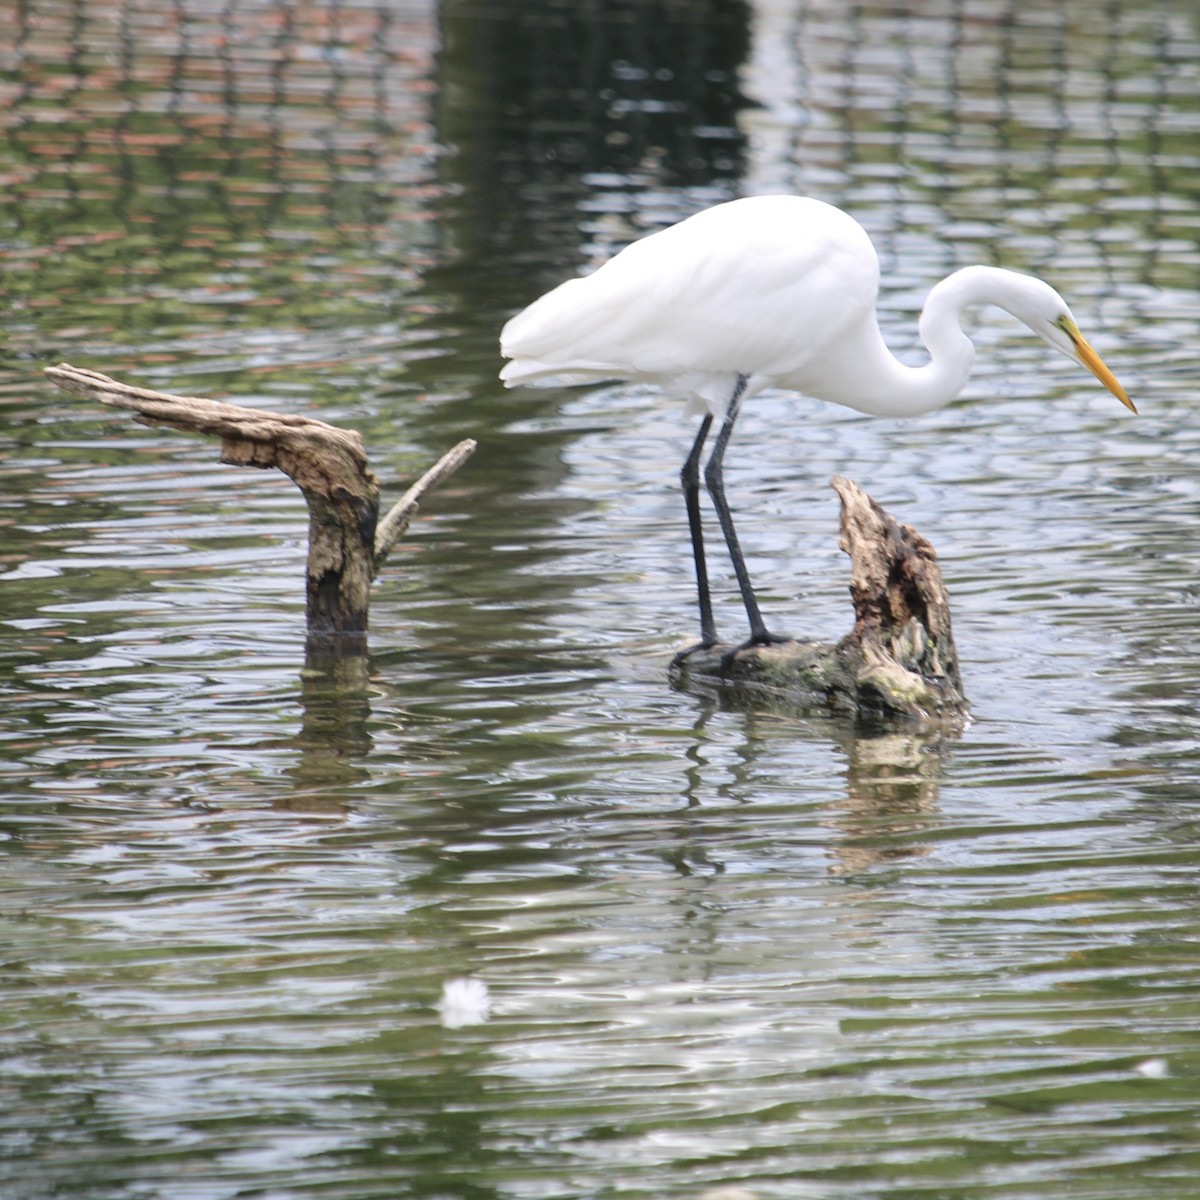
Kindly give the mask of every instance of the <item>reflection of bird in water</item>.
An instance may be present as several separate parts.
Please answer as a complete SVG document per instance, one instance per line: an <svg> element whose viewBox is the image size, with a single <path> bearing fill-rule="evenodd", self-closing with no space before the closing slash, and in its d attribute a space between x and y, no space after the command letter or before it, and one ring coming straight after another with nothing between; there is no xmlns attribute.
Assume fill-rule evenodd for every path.
<svg viewBox="0 0 1200 1200"><path fill-rule="evenodd" d="M964 307L988 303L1003 308L1057 350L1085 366L1128 407L1136 411L1122 387L1080 332L1068 306L1053 288L1035 277L978 265L956 271L931 289L920 318L919 331L930 361L914 368L897 361L884 342L875 316L880 274L878 256L865 230L847 214L818 200L767 195L720 204L629 245L588 277L567 281L509 320L501 334L505 384L572 383L618 378L654 384L705 414L682 475L699 592L701 647L716 643L699 512L699 460L714 417L722 422L704 473L749 617L751 645L780 640L766 630L739 546L723 486L722 464L742 400L769 385L791 390L877 416L902 417L928 412L949 403L966 384L975 351L960 322Z"/></svg>

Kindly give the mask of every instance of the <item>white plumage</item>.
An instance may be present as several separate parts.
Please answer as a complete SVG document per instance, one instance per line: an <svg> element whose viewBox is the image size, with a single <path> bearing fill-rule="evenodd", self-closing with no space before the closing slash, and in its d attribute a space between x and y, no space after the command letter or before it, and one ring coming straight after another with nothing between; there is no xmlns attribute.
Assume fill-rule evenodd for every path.
<svg viewBox="0 0 1200 1200"><path fill-rule="evenodd" d="M722 416L739 373L767 380L795 374L814 362L831 340L850 332L866 311L873 315L879 280L878 258L864 230L848 215L819 201L788 197L760 197L719 205L633 243L587 277L570 280L540 298L506 324L501 335L501 353L510 360L500 376L510 386L547 380L574 383L615 378L651 381L673 394L699 399Z"/></svg>
<svg viewBox="0 0 1200 1200"><path fill-rule="evenodd" d="M1050 345L1087 368L1130 409L1135 406L1081 333L1064 299L1046 283L1029 275L979 265L956 271L930 290L918 327L930 360L922 366L905 366L888 351L875 316L880 276L877 253L864 229L845 212L815 199L764 195L723 203L632 243L589 276L564 282L511 319L501 332L501 353L509 360L500 374L507 386L620 379L651 383L706 414L682 474L701 599L701 646L715 643L697 499L700 453L714 417L723 423L704 474L739 581L754 644L778 640L765 629L739 549L722 484L722 460L742 399L771 385L881 416L911 416L943 406L960 392L970 373L975 348L962 329L962 309L973 304L994 304L1016 317Z"/></svg>

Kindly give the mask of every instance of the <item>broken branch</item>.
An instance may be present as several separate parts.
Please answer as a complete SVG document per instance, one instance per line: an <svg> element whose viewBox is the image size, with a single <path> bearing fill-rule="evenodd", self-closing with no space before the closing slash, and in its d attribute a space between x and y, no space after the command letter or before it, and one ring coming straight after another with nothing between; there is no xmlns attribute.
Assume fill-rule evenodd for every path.
<svg viewBox="0 0 1200 1200"><path fill-rule="evenodd" d="M228 464L280 469L300 487L309 510L306 610L310 648L315 642L353 653L365 647L371 582L415 514L420 499L457 469L477 446L470 438L458 444L415 483L380 523L379 518L379 483L369 466L361 434L308 417L261 410L210 399L167 394L125 384L97 372L62 364L45 369L48 379L64 391L133 412L137 421L217 437L221 440L220 460Z"/></svg>

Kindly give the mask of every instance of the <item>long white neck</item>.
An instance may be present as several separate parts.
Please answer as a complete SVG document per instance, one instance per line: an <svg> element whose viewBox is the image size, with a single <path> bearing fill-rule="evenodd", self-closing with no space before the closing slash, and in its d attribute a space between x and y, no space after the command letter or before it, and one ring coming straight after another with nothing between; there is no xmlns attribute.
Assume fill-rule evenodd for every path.
<svg viewBox="0 0 1200 1200"><path fill-rule="evenodd" d="M974 346L962 329L962 312L967 305L989 303L1008 309L1019 307L1018 297L1027 285L1028 277L996 268L973 266L958 270L938 283L929 293L918 324L919 335L930 356L928 363L916 367L902 364L886 346L873 312L838 344L798 390L871 415L903 417L921 414L945 406L961 392L969 377L974 357Z"/></svg>

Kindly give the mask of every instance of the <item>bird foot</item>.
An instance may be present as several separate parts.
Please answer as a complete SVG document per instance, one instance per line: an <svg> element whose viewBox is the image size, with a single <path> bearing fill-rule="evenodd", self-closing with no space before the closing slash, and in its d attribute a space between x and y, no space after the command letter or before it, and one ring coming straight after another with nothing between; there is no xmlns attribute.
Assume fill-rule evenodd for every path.
<svg viewBox="0 0 1200 1200"><path fill-rule="evenodd" d="M702 638L678 651L671 660L671 668L678 668L694 653L710 649L717 644L717 638L706 639Z"/></svg>
<svg viewBox="0 0 1200 1200"><path fill-rule="evenodd" d="M719 669L723 673L730 667L741 651L761 646L785 644L795 640L789 636L764 631L752 636L744 642L730 649L722 655L719 664Z"/></svg>

